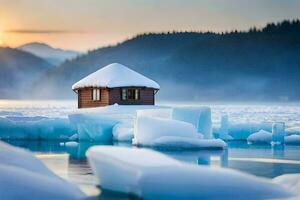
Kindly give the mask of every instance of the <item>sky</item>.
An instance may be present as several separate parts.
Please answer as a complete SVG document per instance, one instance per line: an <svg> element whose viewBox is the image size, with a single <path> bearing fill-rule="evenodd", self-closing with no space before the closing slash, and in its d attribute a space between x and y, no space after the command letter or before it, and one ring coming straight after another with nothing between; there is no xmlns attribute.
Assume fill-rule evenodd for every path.
<svg viewBox="0 0 300 200"><path fill-rule="evenodd" d="M241 30L246 30L253 26L260 27L264 26L267 22L276 22L286 19L300 19L300 0L0 0L0 45L14 47L30 42L44 42L56 47L84 51L121 42L140 33L149 32L157 32L177 30L178 31L213 31L217 32L228 31L236 29Z"/></svg>

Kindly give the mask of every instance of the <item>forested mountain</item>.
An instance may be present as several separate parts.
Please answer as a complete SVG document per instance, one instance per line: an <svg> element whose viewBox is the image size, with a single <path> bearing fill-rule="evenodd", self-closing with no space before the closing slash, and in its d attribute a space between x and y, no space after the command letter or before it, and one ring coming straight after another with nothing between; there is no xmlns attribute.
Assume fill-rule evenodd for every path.
<svg viewBox="0 0 300 200"><path fill-rule="evenodd" d="M72 96L71 85L88 74L112 62L118 62L128 66L159 82L162 86L158 98L169 100L239 101L296 101L300 100L300 86L299 82L300 72L300 20L286 21L275 24L271 23L261 29L253 28L246 32L233 31L226 33L177 32L167 33L153 33L143 34L116 45L90 51L85 55L64 63L60 67L49 70L41 79L34 89L38 97L68 98ZM42 88L47 88L47 93L40 92Z"/></svg>
<svg viewBox="0 0 300 200"><path fill-rule="evenodd" d="M38 79L40 75L52 67L48 62L42 59L31 54L20 50L9 48L0 48L0 98L18 98L26 94L30 95L32 91L31 92L32 83Z"/></svg>

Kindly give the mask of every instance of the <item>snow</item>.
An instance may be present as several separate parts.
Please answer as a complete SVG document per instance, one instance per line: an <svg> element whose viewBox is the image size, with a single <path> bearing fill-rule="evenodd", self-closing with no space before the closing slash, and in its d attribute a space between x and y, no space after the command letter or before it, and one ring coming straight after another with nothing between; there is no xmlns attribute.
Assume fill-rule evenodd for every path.
<svg viewBox="0 0 300 200"><path fill-rule="evenodd" d="M142 116L137 118L135 124L133 144L143 146L157 147L174 148L187 148L191 149L210 148L225 148L226 144L223 140L206 139L202 139L202 135L199 134L193 124L182 121L172 119L168 119L155 117L148 117Z"/></svg>
<svg viewBox="0 0 300 200"><path fill-rule="evenodd" d="M299 196L300 196L300 174L286 174L274 178L273 181L273 182L281 185L285 187Z"/></svg>
<svg viewBox="0 0 300 200"><path fill-rule="evenodd" d="M113 139L117 141L129 141L131 142L133 138L133 134L134 130L133 125L128 123L117 123L113 128L112 132L113 134Z"/></svg>
<svg viewBox="0 0 300 200"><path fill-rule="evenodd" d="M174 109L173 107L172 119L183 121L193 124L196 128L199 133L202 133L205 139L209 139L212 138L212 128L211 113L211 109L208 107L175 107Z"/></svg>
<svg viewBox="0 0 300 200"><path fill-rule="evenodd" d="M143 117L138 117L136 120L134 134L134 140L137 145L140 145L151 146L156 139L165 136L175 136L193 138L198 138L197 132L195 128L192 124L186 122L175 120L159 118L149 117L145 117L141 116Z"/></svg>
<svg viewBox="0 0 300 200"><path fill-rule="evenodd" d="M300 145L300 135L288 135L290 136L285 136L285 144L295 144Z"/></svg>
<svg viewBox="0 0 300 200"><path fill-rule="evenodd" d="M172 108L160 108L156 109L147 109L139 110L135 111L137 112L137 117L147 116L148 117L155 117L168 119L172 119L172 110L173 112Z"/></svg>
<svg viewBox="0 0 300 200"><path fill-rule="evenodd" d="M143 199L219 199L220 195L224 199L243 199L247 196L247 199L277 199L291 197L292 193L287 189L270 181L236 171L222 168L212 168L205 166L199 166L181 162L155 151L148 149L102 146L94 146L88 150L87 155L89 162L101 188L108 190L135 195Z"/></svg>
<svg viewBox="0 0 300 200"><path fill-rule="evenodd" d="M75 133L76 130L70 124L68 119L64 118L48 118L40 116L28 117L18 116L13 117L0 117L0 138L5 139L22 139L26 140L47 139L49 140L54 139L66 139L70 136Z"/></svg>
<svg viewBox="0 0 300 200"><path fill-rule="evenodd" d="M260 131L252 134L247 138L247 141L251 143L265 143L270 144L272 142L273 134L267 131L261 130ZM290 136L285 136L283 141L279 143L285 143L287 145L291 144L298 145L300 144L300 135L288 135Z"/></svg>
<svg viewBox="0 0 300 200"><path fill-rule="evenodd" d="M270 143L272 140L272 133L264 130L260 130L260 131L254 133L250 135L247 139L248 142L253 143L266 143L270 144Z"/></svg>
<svg viewBox="0 0 300 200"><path fill-rule="evenodd" d="M280 144L284 143L285 131L285 123L283 122L275 122L274 124L273 122L272 129L272 143L279 144Z"/></svg>
<svg viewBox="0 0 300 200"><path fill-rule="evenodd" d="M142 87L147 87L157 89L161 88L160 87L156 82L132 70L121 64L117 63L113 63L106 66L91 74L74 84L72 87L73 90L80 88L87 87L106 87L110 88L119 87L133 86Z"/></svg>
<svg viewBox="0 0 300 200"><path fill-rule="evenodd" d="M57 176L44 166L42 162L36 158L30 153L24 150L11 146L0 141L0 161L1 159L0 168L0 199L11 200L19 199L28 200L38 200L43 199L47 200L58 199L83 199L84 197L83 193L75 186L65 181Z"/></svg>

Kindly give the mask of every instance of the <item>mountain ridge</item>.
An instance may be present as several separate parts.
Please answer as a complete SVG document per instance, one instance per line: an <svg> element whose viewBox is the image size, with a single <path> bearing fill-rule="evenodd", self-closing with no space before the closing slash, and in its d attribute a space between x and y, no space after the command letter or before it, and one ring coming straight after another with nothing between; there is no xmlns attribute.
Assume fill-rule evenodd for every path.
<svg viewBox="0 0 300 200"><path fill-rule="evenodd" d="M6 47L0 47L0 98L20 98L26 93L32 94L30 89L34 81L38 80L39 76L40 76L47 70L51 69L53 66L46 61L41 58L26 52L17 49Z"/></svg>
<svg viewBox="0 0 300 200"><path fill-rule="evenodd" d="M67 50L59 48L55 48L51 46L48 44L41 42L30 42L32 43L27 43L17 47L19 49L30 53L42 58L46 60L53 65L57 65L55 66L62 64L65 60L74 58L82 53L75 51L71 50Z"/></svg>
<svg viewBox="0 0 300 200"><path fill-rule="evenodd" d="M76 97L71 88L72 84L89 74L108 64L116 62L123 64L155 80L162 86L157 99L169 100L222 101L300 101L298 80L300 76L300 20L292 21L283 21L277 24L271 23L260 29L252 28L247 31L234 31L225 33L199 32L185 32L151 33L141 34L119 44L90 51L86 54L65 62L61 66L48 70L41 79L43 84L35 84L34 90L37 98L72 98ZM40 93L41 88L47 88L47 93Z"/></svg>

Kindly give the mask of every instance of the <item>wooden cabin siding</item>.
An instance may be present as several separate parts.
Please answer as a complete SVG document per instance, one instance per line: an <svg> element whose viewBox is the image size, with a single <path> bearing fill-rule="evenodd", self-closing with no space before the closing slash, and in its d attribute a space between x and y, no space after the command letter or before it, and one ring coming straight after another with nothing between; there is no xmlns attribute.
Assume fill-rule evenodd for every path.
<svg viewBox="0 0 300 200"><path fill-rule="evenodd" d="M123 88L113 88L109 89L109 104L111 105L116 103L120 105L153 105L155 104L154 95L154 89L152 88L147 88L127 87L123 87L127 89L130 88L140 89L140 99L138 100L125 100L125 101L121 99L121 89Z"/></svg>
<svg viewBox="0 0 300 200"><path fill-rule="evenodd" d="M144 88L134 87L126 87L127 89L130 88L140 89L140 99L138 100L122 100L121 97L121 89L123 88L101 88L101 96L100 101L93 101L92 98L92 94L93 88L89 87L90 88L84 88L78 89L78 108L84 108L99 107L103 106L112 105L116 103L120 105L155 105L154 90L153 88L148 88L142 87Z"/></svg>
<svg viewBox="0 0 300 200"><path fill-rule="evenodd" d="M82 88L78 90L78 108L83 108L96 107L105 106L109 105L109 94L108 89L104 88L101 88L101 94L100 99L101 100L97 101L92 100L92 94L93 88Z"/></svg>

